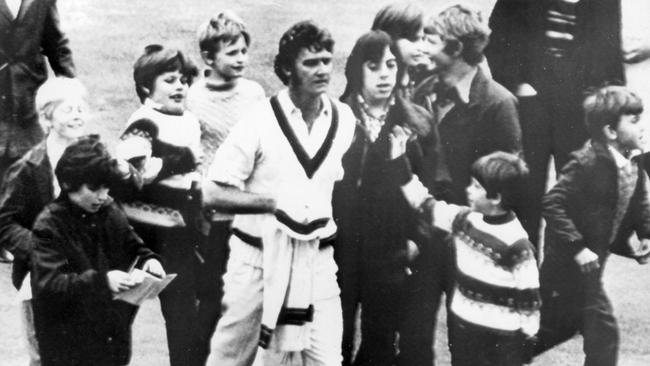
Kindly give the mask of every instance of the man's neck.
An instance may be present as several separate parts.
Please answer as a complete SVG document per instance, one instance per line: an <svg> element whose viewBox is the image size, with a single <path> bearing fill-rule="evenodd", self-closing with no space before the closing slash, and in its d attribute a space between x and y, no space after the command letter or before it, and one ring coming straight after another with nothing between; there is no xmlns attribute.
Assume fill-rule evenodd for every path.
<svg viewBox="0 0 650 366"><path fill-rule="evenodd" d="M306 95L306 94L297 92L296 90L290 87L289 90L289 96L291 100L296 107L301 110L303 119L307 126L310 132L314 122L318 116L322 108L322 99L320 94L314 95Z"/></svg>
<svg viewBox="0 0 650 366"><path fill-rule="evenodd" d="M460 61L453 64L447 69L439 71L439 79L446 85L450 87L455 87L464 77L470 73L475 71L479 67L470 65L463 61Z"/></svg>

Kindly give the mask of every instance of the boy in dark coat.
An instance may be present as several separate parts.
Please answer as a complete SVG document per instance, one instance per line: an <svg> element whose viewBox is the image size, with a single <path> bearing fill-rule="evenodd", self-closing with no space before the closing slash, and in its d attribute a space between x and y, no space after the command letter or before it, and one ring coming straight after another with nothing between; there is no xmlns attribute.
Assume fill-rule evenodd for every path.
<svg viewBox="0 0 650 366"><path fill-rule="evenodd" d="M609 86L600 89L586 98L583 106L591 139L584 147L573 154L573 158L563 169L557 183L545 196L543 202L543 215L547 223L545 238L545 254L540 274L542 303L540 330L535 352L540 353L567 340L580 331L584 339L585 365L616 365L619 339L618 329L610 301L604 291L602 281L603 269L609 253L622 251L634 230L645 245L650 235L650 208L646 184L647 176L629 154L642 146L643 128L640 118L643 107L641 99L623 87ZM628 251L627 256L636 257L639 262L645 261L647 253Z"/></svg>
<svg viewBox="0 0 650 366"><path fill-rule="evenodd" d="M32 260L32 287L34 295L34 315L41 356L42 365L127 365L130 358L130 329L136 307L113 299L113 294L132 288L138 281L128 273L133 264L143 263L143 270L158 276L164 276L164 270L152 251L146 247L130 226L125 215L108 195L109 187L121 175L116 169L115 160L111 159L103 145L96 136L88 136L67 147L57 165L55 173L62 190L62 194L39 215L33 227L34 245Z"/></svg>

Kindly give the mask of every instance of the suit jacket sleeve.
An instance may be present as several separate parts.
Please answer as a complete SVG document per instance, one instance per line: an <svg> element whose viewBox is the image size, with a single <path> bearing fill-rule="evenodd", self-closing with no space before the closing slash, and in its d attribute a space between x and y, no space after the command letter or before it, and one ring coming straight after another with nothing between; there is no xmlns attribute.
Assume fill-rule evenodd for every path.
<svg viewBox="0 0 650 366"><path fill-rule="evenodd" d="M35 193L27 187L33 187L29 174L24 165L17 164L12 166L5 176L0 194L0 241L5 249L9 250L17 258L24 261L29 259L32 246L31 228L27 226L32 224L33 218L27 208L27 203L30 202L30 196Z"/></svg>
<svg viewBox="0 0 650 366"><path fill-rule="evenodd" d="M581 194L584 190L584 186L588 183L584 168L578 160L571 160L563 169L557 183L544 197L542 202L543 208L542 213L546 221L548 228L554 232L565 244L573 246L572 252L576 254L585 247L584 238L577 228L569 213L570 207L575 206L576 200L581 199Z"/></svg>
<svg viewBox="0 0 650 366"><path fill-rule="evenodd" d="M69 46L69 41L65 34L61 31L58 11L56 1L52 1L47 10L44 22L43 34L41 46L43 54L47 56L52 69L57 76L75 77L75 69L72 57L72 52Z"/></svg>

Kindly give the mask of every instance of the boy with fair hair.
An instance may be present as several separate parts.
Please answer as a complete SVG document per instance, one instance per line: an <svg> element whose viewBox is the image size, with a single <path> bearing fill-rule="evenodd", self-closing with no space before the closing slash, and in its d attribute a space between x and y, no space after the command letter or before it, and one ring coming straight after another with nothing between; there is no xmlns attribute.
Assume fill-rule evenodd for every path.
<svg viewBox="0 0 650 366"><path fill-rule="evenodd" d="M580 331L584 339L585 365L616 365L619 339L618 330L610 302L603 288L602 273L610 251L635 258L642 263L647 259L647 241L650 236L650 207L648 199L647 176L631 156L634 151L641 149L644 128L640 118L643 108L642 99L624 87L608 85L588 95L583 104L587 128L592 139L581 149L572 154L572 159L563 169L557 183L544 197L542 213L547 222L544 261L541 268L542 299L541 326L535 352L541 353L567 340ZM644 245L633 250L627 246L627 241L635 230Z"/></svg>
<svg viewBox="0 0 650 366"><path fill-rule="evenodd" d="M194 113L200 120L202 129L202 142L206 165L210 163L214 153L228 135L231 129L240 119L249 106L262 100L265 96L263 89L258 83L243 77L246 68L248 64L248 55L251 39L244 23L237 15L229 11L224 11L213 17L200 26L198 32L198 41L202 59L208 68L204 71L202 79L198 80L190 89L188 95L188 109Z"/></svg>
<svg viewBox="0 0 650 366"><path fill-rule="evenodd" d="M205 22L198 29L198 40L201 56L207 68L204 72L204 77L193 84L188 93L188 109L198 117L201 125L201 140L206 166L210 164L215 153L235 125L239 122L246 111L263 100L265 96L263 89L258 83L243 77L248 61L248 53L251 40L245 24L238 16L230 11L223 11ZM211 223L209 237L203 248L202 253L205 261L201 266L197 274L197 295L199 299L198 358L204 363L209 352L211 338L221 313L221 298L223 294L223 286L222 277L225 271L229 250L227 245L233 216L223 213L213 212L209 214Z"/></svg>
<svg viewBox="0 0 650 366"><path fill-rule="evenodd" d="M32 305L32 295L29 272L30 257L33 245L31 238L32 225L40 211L60 193L59 183L54 176L54 169L64 149L84 133L86 117L85 89L79 80L62 77L49 78L36 93L36 107L41 125L46 135L46 139L35 146L7 170L0 189L0 242L3 248L9 250L15 257L12 270L12 283L19 292L30 360L30 365L40 365L40 359L34 327Z"/></svg>
<svg viewBox="0 0 650 366"><path fill-rule="evenodd" d="M92 135L80 139L67 147L58 162L55 173L62 192L55 201L47 205L35 221L33 230L32 285L34 296L34 317L43 365L96 365L115 366L129 364L131 340L130 328L137 307L113 299L113 295L136 286L138 280L128 273L131 267L141 263L143 270L158 276L164 276L165 272L153 253L134 232L123 212L108 195L109 187L121 180L122 174L97 135Z"/></svg>
<svg viewBox="0 0 650 366"><path fill-rule="evenodd" d="M538 272L533 247L512 209L521 196L528 170L522 159L513 154L502 152L495 152L478 159L471 167L471 182L466 189L469 208L435 200L421 183L409 171L403 156L406 137L404 130L397 127L391 136L391 155L396 171L402 171L403 192L412 207L417 208L424 220L424 224L451 233L451 264L448 270L453 281L449 309L449 341L453 366L493 365L498 366L523 365L527 358L526 339L533 336L538 330L540 305Z"/></svg>

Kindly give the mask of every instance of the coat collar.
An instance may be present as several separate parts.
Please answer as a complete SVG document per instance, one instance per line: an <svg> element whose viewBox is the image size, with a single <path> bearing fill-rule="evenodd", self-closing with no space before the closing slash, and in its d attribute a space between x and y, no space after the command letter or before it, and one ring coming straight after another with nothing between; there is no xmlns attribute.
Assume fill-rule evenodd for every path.
<svg viewBox="0 0 650 366"><path fill-rule="evenodd" d="M468 105L471 106L483 103L484 97L486 95L488 86L490 80L485 75L479 66L477 71L471 83L469 94L469 101Z"/></svg>
<svg viewBox="0 0 650 366"><path fill-rule="evenodd" d="M28 11L30 7L34 2L36 0L22 0L18 15L16 18L16 21L20 22L24 20L25 16Z"/></svg>
<svg viewBox="0 0 650 366"><path fill-rule="evenodd" d="M44 160L49 160L47 157L47 150L46 139L37 144L29 153L29 157L28 155L27 160L30 164L37 166L43 164Z"/></svg>
<svg viewBox="0 0 650 366"><path fill-rule="evenodd" d="M14 20L10 11L5 1L3 0L1 1L0 2L0 15L4 18L5 18L7 22L12 23ZM22 3L21 6L22 8Z"/></svg>

